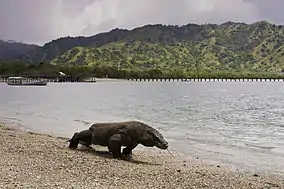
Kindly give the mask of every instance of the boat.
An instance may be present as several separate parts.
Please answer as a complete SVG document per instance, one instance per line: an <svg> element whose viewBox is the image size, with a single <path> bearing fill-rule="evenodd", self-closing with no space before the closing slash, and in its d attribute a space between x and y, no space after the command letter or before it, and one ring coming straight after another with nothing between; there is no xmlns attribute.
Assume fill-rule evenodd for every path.
<svg viewBox="0 0 284 189"><path fill-rule="evenodd" d="M48 82L47 81L43 81L29 80L28 78L20 77L9 77L6 82L8 85L19 86L46 86Z"/></svg>

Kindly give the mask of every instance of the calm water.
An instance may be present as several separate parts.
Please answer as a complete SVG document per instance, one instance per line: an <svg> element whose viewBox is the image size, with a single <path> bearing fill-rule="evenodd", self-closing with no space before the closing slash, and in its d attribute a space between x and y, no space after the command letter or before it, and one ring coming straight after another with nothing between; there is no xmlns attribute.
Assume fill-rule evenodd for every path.
<svg viewBox="0 0 284 189"><path fill-rule="evenodd" d="M69 137L76 131L88 128L92 122L139 120L150 124L159 129L169 142L172 149L188 154L192 157L197 157L219 163L229 163L240 168L280 172L284 172L284 82L278 82L214 82L183 82L99 82L91 84L57 84L51 83L44 87L12 87L5 84L0 84L0 122L19 126L25 129Z"/></svg>

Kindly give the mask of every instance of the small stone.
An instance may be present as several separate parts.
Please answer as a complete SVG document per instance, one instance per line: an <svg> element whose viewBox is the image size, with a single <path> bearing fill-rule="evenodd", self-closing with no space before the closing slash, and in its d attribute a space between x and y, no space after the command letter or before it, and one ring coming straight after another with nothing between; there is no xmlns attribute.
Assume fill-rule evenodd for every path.
<svg viewBox="0 0 284 189"><path fill-rule="evenodd" d="M180 168L179 170L178 168L177 172L181 172Z"/></svg>
<svg viewBox="0 0 284 189"><path fill-rule="evenodd" d="M217 165L218 168L220 168L220 165Z"/></svg>
<svg viewBox="0 0 284 189"><path fill-rule="evenodd" d="M55 186L59 186L60 184L59 183L55 183Z"/></svg>
<svg viewBox="0 0 284 189"><path fill-rule="evenodd" d="M256 177L260 176L257 174L252 175L255 177Z"/></svg>

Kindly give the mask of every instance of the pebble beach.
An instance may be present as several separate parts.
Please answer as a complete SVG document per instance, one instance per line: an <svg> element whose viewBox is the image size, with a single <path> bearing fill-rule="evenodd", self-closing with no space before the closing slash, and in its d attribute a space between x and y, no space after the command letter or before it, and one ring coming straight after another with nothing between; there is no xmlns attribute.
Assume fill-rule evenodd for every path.
<svg viewBox="0 0 284 189"><path fill-rule="evenodd" d="M225 167L200 163L186 159L182 155L177 153L173 156L166 151L156 150L157 149L134 150L131 158L113 159L105 147L93 146L93 149L85 148L81 148L74 150L68 148L67 138L57 137L39 133L27 132L14 128L6 126L0 126L0 188L67 188L128 188L229 188L242 188L246 189L253 188L275 188L284 189L284 175L273 174L269 173L257 173L234 170Z"/></svg>

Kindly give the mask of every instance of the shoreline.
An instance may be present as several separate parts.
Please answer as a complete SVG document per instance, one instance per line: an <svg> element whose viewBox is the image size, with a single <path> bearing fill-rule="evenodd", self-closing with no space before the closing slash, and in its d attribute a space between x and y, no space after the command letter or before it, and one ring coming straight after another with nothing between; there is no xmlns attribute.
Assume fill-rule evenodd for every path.
<svg viewBox="0 0 284 189"><path fill-rule="evenodd" d="M67 138L38 133L24 131L18 128L0 125L0 171L0 188L30 188L34 187L39 188L277 188L282 189L284 186L284 175L279 174L246 172L237 170L233 170L227 167L211 165L194 160L185 159L183 154L174 153L174 157L166 151L163 151L151 148L143 150L134 149L132 158L128 159L113 159L111 155L107 151L105 147L93 146L93 149L80 148L76 150L72 150L68 148Z"/></svg>
<svg viewBox="0 0 284 189"><path fill-rule="evenodd" d="M63 82L51 81L47 83L58 83L62 84L67 83L92 83L101 82L105 83L112 82L133 82L137 83L150 82L156 82L160 83L173 82L177 83L178 82L182 83L195 82L211 82L222 83L227 82L234 83L239 82L243 83L247 82L254 83L264 83L279 82L283 82L284 78L276 78L270 77L272 78L237 78L233 79L229 78L194 78L176 79L172 78L168 79L150 79L136 78L132 79L116 78L95 78L96 82L92 82L92 81L88 79L84 81L74 82L69 81ZM0 78L0 83L5 83L7 82Z"/></svg>
<svg viewBox="0 0 284 189"><path fill-rule="evenodd" d="M108 78L96 78L96 82L128 82L131 80L124 79ZM94 83L94 82L87 80L86 81L76 82L48 82L51 83ZM0 83L6 83L6 81L4 81L4 80L0 78Z"/></svg>

